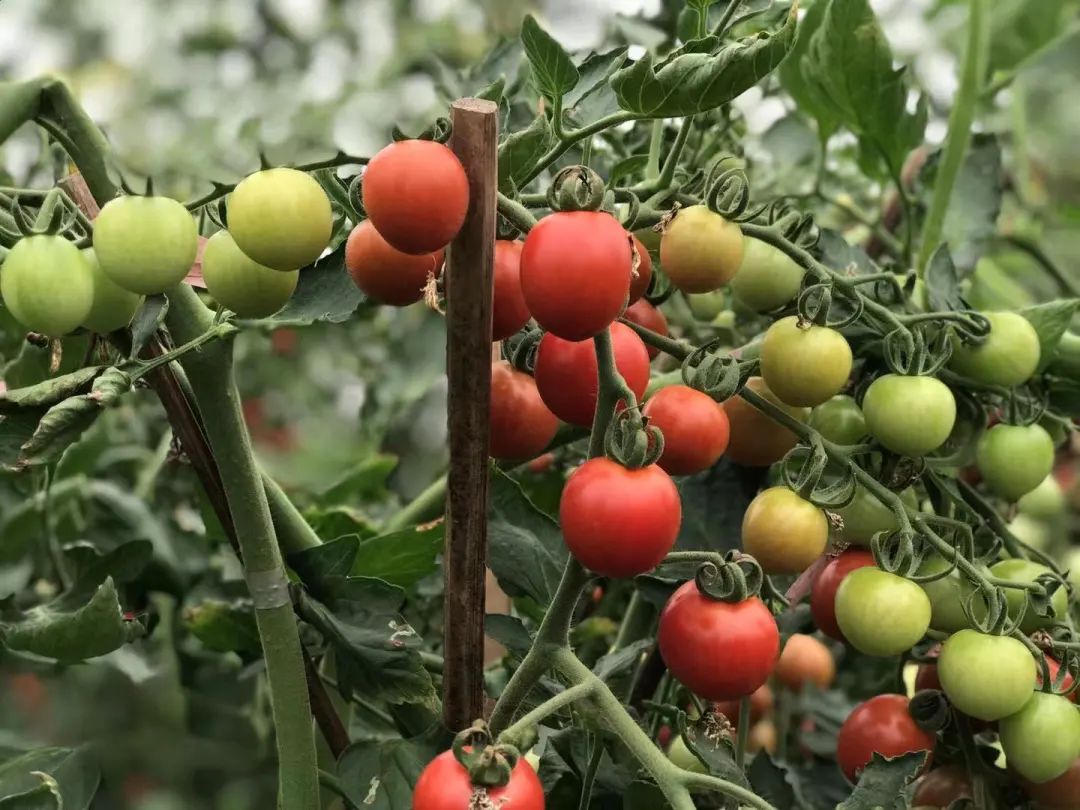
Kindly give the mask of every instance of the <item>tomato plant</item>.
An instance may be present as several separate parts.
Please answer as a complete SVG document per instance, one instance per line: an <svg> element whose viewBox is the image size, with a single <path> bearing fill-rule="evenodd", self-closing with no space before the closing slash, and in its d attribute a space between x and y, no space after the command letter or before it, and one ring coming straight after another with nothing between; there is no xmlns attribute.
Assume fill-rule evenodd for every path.
<svg viewBox="0 0 1080 810"><path fill-rule="evenodd" d="M532 377L516 369L505 360L492 364L491 377L490 451L492 458L508 460L526 460L535 458L543 452L552 441L558 428L558 419L543 402Z"/></svg>
<svg viewBox="0 0 1080 810"><path fill-rule="evenodd" d="M777 424L775 420L737 396L725 402L725 410L731 426L731 436L726 456L736 463L749 466L767 466L779 460L798 443L798 437L788 429ZM752 391L766 398L795 419L804 422L810 416L807 409L785 405L772 393L763 379L759 377L751 377L747 382L747 387Z"/></svg>
<svg viewBox="0 0 1080 810"><path fill-rule="evenodd" d="M457 761L452 751L446 751L439 755L426 766L420 775L412 795L412 807L416 810L469 810L477 805L476 790L465 767ZM545 807L543 788L532 766L523 756L513 768L508 783L502 787L480 788L481 794L487 801L507 810L541 810Z"/></svg>
<svg viewBox="0 0 1080 810"><path fill-rule="evenodd" d="M907 650L922 638L929 626L932 605L923 590L911 581L873 567L862 567L851 571L841 581L836 591L835 610L837 623L846 640L854 647L867 655L892 656Z"/></svg>
<svg viewBox="0 0 1080 810"><path fill-rule="evenodd" d="M946 809L961 799L973 799L971 776L959 765L943 765L932 770L919 779L912 801L914 806L921 806Z"/></svg>
<svg viewBox="0 0 1080 810"><path fill-rule="evenodd" d="M766 333L761 348L761 366L762 376L772 392L783 402L796 406L813 406L822 404L838 393L847 382L851 372L852 358L850 346L840 333L826 327L800 323L798 317L792 316L775 322Z"/></svg>
<svg viewBox="0 0 1080 810"><path fill-rule="evenodd" d="M828 538L829 524L824 512L786 487L772 487L758 494L747 508L743 520L741 534L743 549L757 559L766 573L786 574L799 573L806 569L824 552Z"/></svg>
<svg viewBox="0 0 1080 810"><path fill-rule="evenodd" d="M145 295L159 294L185 278L195 259L198 246L198 234L194 220L182 204L169 198L152 196L123 196L110 201L103 207L94 223L93 244L96 256L106 275L119 286L132 292Z"/></svg>
<svg viewBox="0 0 1080 810"><path fill-rule="evenodd" d="M662 389L647 400L642 412L663 435L665 449L656 463L671 475L688 475L703 471L713 466L725 451L730 437L730 426L724 407L702 392L682 385L673 385Z"/></svg>
<svg viewBox="0 0 1080 810"><path fill-rule="evenodd" d="M376 302L396 306L406 306L421 299L429 279L438 277L441 273L443 262L443 251L425 255L416 256L403 253L387 243L368 220L357 225L350 234L346 243L345 265L353 281L359 289Z"/></svg>
<svg viewBox="0 0 1080 810"><path fill-rule="evenodd" d="M126 290L113 282L103 271L92 248L85 248L83 254L91 269L93 280L93 301L90 312L83 320L82 326L97 333L104 334L127 327L144 300L144 296Z"/></svg>
<svg viewBox="0 0 1080 810"><path fill-rule="evenodd" d="M835 510L843 523L839 534L846 542L868 547L874 535L880 532L896 531L899 527L899 520L892 508L883 503L864 487L858 486L852 499L849 503ZM913 508L917 507L917 497L910 488L899 493L902 505Z"/></svg>
<svg viewBox="0 0 1080 810"><path fill-rule="evenodd" d="M1023 632L1030 633L1047 626L1067 615L1068 597L1065 587L1058 587L1051 598L1054 618L1042 617L1031 607L1027 605L1027 596L1023 591L1012 588L1005 590L1009 614L1014 620L1020 619L1020 627ZM1039 576L1052 574L1051 570L1045 566L1029 560L1019 559L1004 559L989 567L990 574L1001 579L1025 583L1034 583ZM1023 610L1023 619L1019 618Z"/></svg>
<svg viewBox="0 0 1080 810"><path fill-rule="evenodd" d="M944 575L932 580L920 583L931 603L932 612L930 627L940 632L955 632L972 626L970 620L965 612L964 607L972 597L972 589L968 580L963 577L957 569L941 556L935 555L924 560L919 569L919 575ZM982 606L977 597L971 607L978 613Z"/></svg>
<svg viewBox="0 0 1080 810"><path fill-rule="evenodd" d="M1022 642L1007 636L992 636L969 629L964 629L950 636L943 644L937 666L940 683L949 700L962 712L976 718L988 721L998 720L1019 711L1029 700L1035 685L1036 671L1034 660Z"/></svg>
<svg viewBox="0 0 1080 810"><path fill-rule="evenodd" d="M628 304L632 305L643 297L648 289L653 276L653 262L648 248L636 234L631 234L634 252L636 256L637 264L633 269L628 297Z"/></svg>
<svg viewBox="0 0 1080 810"><path fill-rule="evenodd" d="M731 222L704 206L698 205L679 210L664 226L660 247L660 263L676 288L688 293L706 293L724 286L735 277L743 260L744 239L738 224Z"/></svg>
<svg viewBox="0 0 1080 810"><path fill-rule="evenodd" d="M841 769L846 777L854 783L859 774L870 762L874 754L889 758L911 752L932 751L935 745L935 735L920 728L911 717L908 700L905 696L885 694L874 697L858 705L842 724L837 743L837 758Z"/></svg>
<svg viewBox="0 0 1080 810"><path fill-rule="evenodd" d="M1077 758L1069 768L1061 775L1048 781L1040 783L1026 782L1024 786L1028 796L1037 802L1039 807L1045 810L1076 810L1080 805L1080 758Z"/></svg>
<svg viewBox="0 0 1080 810"><path fill-rule="evenodd" d="M853 570L874 565L874 558L870 552L860 549L847 549L834 558L830 559L814 580L811 592L811 609L815 625L821 632L834 639L843 641L844 637L837 622L836 615L836 592L844 578Z"/></svg>
<svg viewBox="0 0 1080 810"><path fill-rule="evenodd" d="M297 285L299 272L274 270L259 264L243 253L227 231L219 231L208 240L204 249L202 263L202 273L208 291L219 304L231 310L241 317L250 318L266 317L278 311L290 299Z"/></svg>

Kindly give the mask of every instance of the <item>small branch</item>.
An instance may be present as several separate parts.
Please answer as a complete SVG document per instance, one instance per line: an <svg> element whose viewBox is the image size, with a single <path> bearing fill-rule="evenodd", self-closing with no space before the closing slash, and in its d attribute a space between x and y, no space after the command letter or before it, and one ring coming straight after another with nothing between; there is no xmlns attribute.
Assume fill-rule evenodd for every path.
<svg viewBox="0 0 1080 810"><path fill-rule="evenodd" d="M539 725L543 720L575 702L585 699L592 695L595 690L595 684L587 681L568 688L551 698L529 712L499 733L499 740L512 742L526 734L530 729Z"/></svg>
<svg viewBox="0 0 1080 810"><path fill-rule="evenodd" d="M526 234L538 221L525 206L499 192L497 196L497 209L499 213L519 230Z"/></svg>
<svg viewBox="0 0 1080 810"><path fill-rule="evenodd" d="M318 772L318 780L320 785L336 795L342 800L346 810L363 810L360 805L353 801L338 778L334 775L324 770L320 769Z"/></svg>

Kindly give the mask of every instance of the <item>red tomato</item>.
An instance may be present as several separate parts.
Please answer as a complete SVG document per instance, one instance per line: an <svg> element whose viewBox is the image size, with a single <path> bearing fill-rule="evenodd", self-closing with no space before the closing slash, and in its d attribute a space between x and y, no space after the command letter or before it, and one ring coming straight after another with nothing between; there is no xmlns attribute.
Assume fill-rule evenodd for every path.
<svg viewBox="0 0 1080 810"><path fill-rule="evenodd" d="M393 248L380 234L369 219L357 224L350 234L346 243L345 262L347 270L356 286L370 298L379 303L397 306L406 306L420 300L430 276L438 277L442 270L443 250L425 255L410 255Z"/></svg>
<svg viewBox="0 0 1080 810"><path fill-rule="evenodd" d="M661 311L646 300L642 299L628 307L623 314L626 319L663 336L668 336L669 332L667 320ZM650 345L646 344L650 359L655 359L660 353L659 349Z"/></svg>
<svg viewBox="0 0 1080 810"><path fill-rule="evenodd" d="M522 293L520 277L520 262L523 243L519 241L497 240L495 244L493 288L493 332L492 339L496 341L506 339L525 326L531 316Z"/></svg>
<svg viewBox="0 0 1080 810"><path fill-rule="evenodd" d="M591 426L596 409L598 386L598 368L593 340L568 341L548 332L539 343L534 372L536 383L543 401L564 422L585 427ZM649 358L644 343L627 325L613 322L610 332L617 369L639 401L649 383Z"/></svg>
<svg viewBox="0 0 1080 810"><path fill-rule="evenodd" d="M1080 757L1063 774L1052 780L1039 784L1034 783L1021 779L1022 784L1029 797L1037 802L1040 810L1080 810Z"/></svg>
<svg viewBox="0 0 1080 810"><path fill-rule="evenodd" d="M942 691L942 686L938 676L937 665L934 663L924 663L919 665L914 686L916 692L926 690L933 690ZM935 648L937 652L941 651L939 646Z"/></svg>
<svg viewBox="0 0 1080 810"><path fill-rule="evenodd" d="M615 218L604 212L577 211L554 213L542 219L527 235L521 257L521 283L526 303L533 316L544 329L566 340L580 341L593 336L612 323L626 306L631 280L631 253L629 236Z"/></svg>
<svg viewBox="0 0 1080 810"><path fill-rule="evenodd" d="M459 160L447 146L433 141L405 140L385 146L369 162L362 178L362 201L370 221L387 242L399 251L412 255L429 254L445 247L456 235L463 223L469 204L469 186L466 174Z"/></svg>
<svg viewBox="0 0 1080 810"><path fill-rule="evenodd" d="M575 471L567 482L560 499L560 521L565 541L572 555L588 569L605 576L628 577L644 573L656 567L673 546L681 524L681 502L678 490L669 475L655 465L632 470L603 457L589 460Z"/></svg>
<svg viewBox="0 0 1080 810"><path fill-rule="evenodd" d="M643 414L650 419L650 424L659 428L664 435L664 449L658 464L671 475L688 475L708 469L720 458L728 444L730 433L729 421L723 407L706 394L683 385L673 385L661 389L649 399L643 409Z"/></svg>
<svg viewBox="0 0 1080 810"><path fill-rule="evenodd" d="M486 790L488 799L501 810L543 810L545 804L542 785L531 765L521 756L512 772L509 783L502 787L485 789L474 787L465 768L458 762L450 750L439 755L426 766L420 776L413 791L412 810L466 810L479 805L472 802L476 790Z"/></svg>
<svg viewBox="0 0 1080 810"><path fill-rule="evenodd" d="M644 296L648 289L653 273L652 260L647 248L636 235L630 234L637 254L639 262L636 275L632 275L628 303L633 304Z"/></svg>
<svg viewBox="0 0 1080 810"><path fill-rule="evenodd" d="M751 694L764 684L776 666L779 652L779 633L774 617L762 601L754 596L737 604L713 600L700 592L692 579L680 587L666 604L661 614L657 638L661 655L671 674L698 695L714 701L735 700Z"/></svg>
<svg viewBox="0 0 1080 810"><path fill-rule="evenodd" d="M845 576L853 570L875 564L873 556L869 551L858 548L849 548L828 562L814 581L811 591L811 611L816 625L825 635L840 641L845 640L836 619L835 608L836 592Z"/></svg>
<svg viewBox="0 0 1080 810"><path fill-rule="evenodd" d="M524 460L535 458L550 444L558 428L558 420L541 399L534 380L531 376L516 369L506 361L493 363L491 373L490 454L495 459Z"/></svg>
<svg viewBox="0 0 1080 810"><path fill-rule="evenodd" d="M910 715L908 699L901 695L886 694L877 696L862 703L853 710L840 729L837 745L837 759L842 771L851 782L856 782L860 771L870 762L874 753L890 758L917 751L931 751L935 743L935 735L919 728Z"/></svg>
<svg viewBox="0 0 1080 810"><path fill-rule="evenodd" d="M943 810L962 798L973 799L973 791L971 778L967 771L958 765L946 765L934 769L921 778L918 783L912 802L913 807L941 808Z"/></svg>
<svg viewBox="0 0 1080 810"><path fill-rule="evenodd" d="M528 471L534 474L542 474L548 472L552 467L556 456L551 451L540 455L530 461L527 465Z"/></svg>

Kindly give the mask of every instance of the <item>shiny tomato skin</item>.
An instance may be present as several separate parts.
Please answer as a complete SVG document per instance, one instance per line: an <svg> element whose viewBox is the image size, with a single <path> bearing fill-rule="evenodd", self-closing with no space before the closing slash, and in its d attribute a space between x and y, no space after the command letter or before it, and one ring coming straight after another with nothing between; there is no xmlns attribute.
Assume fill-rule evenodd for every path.
<svg viewBox="0 0 1080 810"><path fill-rule="evenodd" d="M742 550L756 558L766 574L797 574L807 569L824 552L828 539L829 523L823 511L785 486L776 486L760 492L747 507L741 527Z"/></svg>
<svg viewBox="0 0 1080 810"><path fill-rule="evenodd" d="M560 521L565 542L571 553L586 568L604 576L629 577L644 573L655 568L672 548L679 533L682 511L679 492L670 476L654 464L632 471L609 459L601 457L584 462L568 479L560 500Z"/></svg>
<svg viewBox="0 0 1080 810"><path fill-rule="evenodd" d="M660 264L675 287L686 293L703 293L718 289L731 281L740 268L744 253L744 238L739 225L726 219L702 204L680 209L664 226L660 247Z"/></svg>
<svg viewBox="0 0 1080 810"><path fill-rule="evenodd" d="M747 237L744 241L745 246L743 259L738 272L731 282L731 288L736 299L755 312L762 313L777 309L794 300L800 290L805 271L788 256L776 247L760 240Z"/></svg>
<svg viewBox="0 0 1080 810"><path fill-rule="evenodd" d="M727 455L735 463L746 466L768 466L778 461L799 442L797 436L739 396L735 396L723 403L732 428ZM781 402L761 377L751 377L746 384L750 390L768 399L800 422L805 422L809 416L809 409L793 407Z"/></svg>
<svg viewBox="0 0 1080 810"><path fill-rule="evenodd" d="M526 237L521 259L521 284L525 300L532 315L543 328L565 340L580 341L592 337L612 323L624 309L630 291L632 258L629 236L615 218L604 212L577 211L553 213L541 219Z"/></svg>
<svg viewBox="0 0 1080 810"><path fill-rule="evenodd" d="M371 299L378 303L396 306L406 306L421 300L430 276L438 277L442 270L444 253L440 250L431 254L420 256L405 254L387 243L369 220L365 220L354 227L346 242L345 265L355 285Z"/></svg>
<svg viewBox="0 0 1080 810"><path fill-rule="evenodd" d="M1080 810L1080 757L1079 756L1064 773L1052 780L1041 783L1033 783L1026 780L1021 781L1027 795L1036 802L1036 806L1042 810Z"/></svg>
<svg viewBox="0 0 1080 810"><path fill-rule="evenodd" d="M1080 754L1080 710L1062 696L1036 691L1021 710L1000 720L999 725L1000 742L1010 768L1031 782L1039 784L1058 778L1067 771L1072 763Z"/></svg>
<svg viewBox="0 0 1080 810"><path fill-rule="evenodd" d="M92 310L94 291L94 272L86 256L71 242L59 235L33 235L19 240L3 259L0 271L0 289L5 305L18 322L25 328L53 338L58 338L80 326Z"/></svg>
<svg viewBox="0 0 1080 810"><path fill-rule="evenodd" d="M709 469L719 460L728 445L730 430L729 421L723 407L706 394L683 385L672 385L660 389L646 403L642 411L652 426L659 427L664 437L664 450L657 464L671 475L689 475Z"/></svg>
<svg viewBox="0 0 1080 810"><path fill-rule="evenodd" d="M535 362L534 375L541 397L554 414L564 422L584 427L591 426L596 409L598 385L598 368L593 340L567 341L549 332L540 341ZM629 326L615 322L610 329L611 338L617 369L639 400L644 394L649 378L649 358L644 344Z"/></svg>
<svg viewBox="0 0 1080 810"><path fill-rule="evenodd" d="M661 311L646 300L642 299L628 307L622 315L625 319L665 337L669 336L669 331L667 319ZM647 351L651 360L660 355L660 349L646 343Z"/></svg>
<svg viewBox="0 0 1080 810"><path fill-rule="evenodd" d="M492 335L493 341L504 340L519 331L529 320L531 316L521 289L520 272L521 253L523 245L522 241L496 240L494 253Z"/></svg>
<svg viewBox="0 0 1080 810"><path fill-rule="evenodd" d="M131 292L146 295L158 294L183 281L195 260L198 248L198 233L194 219L181 203L170 198L154 196L144 197L130 195L112 198L101 210L94 222L93 246L102 270L114 283Z"/></svg>
<svg viewBox="0 0 1080 810"><path fill-rule="evenodd" d="M638 257L638 264L636 272L632 274L628 300L628 304L633 304L644 296L647 291L653 275L653 264L651 256L647 248L637 235L631 234L634 249Z"/></svg>
<svg viewBox="0 0 1080 810"><path fill-rule="evenodd" d="M1011 502L1032 491L1049 475L1053 467L1055 456L1054 444L1048 432L1036 423L1027 426L996 424L984 433L979 439L976 450L976 464L982 479L994 493Z"/></svg>
<svg viewBox="0 0 1080 810"><path fill-rule="evenodd" d="M216 233L206 242L202 258L202 274L208 293L222 306L231 310L242 318L264 318L280 310L290 299L298 283L299 271L279 271L259 264L242 252L228 232L223 230Z"/></svg>
<svg viewBox="0 0 1080 810"><path fill-rule="evenodd" d="M953 392L943 383L934 377L887 374L875 380L866 391L862 405L864 415L869 433L887 449L904 456L919 457L939 448L950 436L956 420L956 404Z"/></svg>
<svg viewBox="0 0 1080 810"><path fill-rule="evenodd" d="M719 602L701 594L692 579L676 590L661 612L657 639L662 658L672 675L701 697L714 701L735 700L751 694L764 684L776 667L779 653L779 633L774 617L761 600L755 597L736 603Z"/></svg>
<svg viewBox="0 0 1080 810"><path fill-rule="evenodd" d="M490 456L502 460L528 460L539 456L551 442L558 428L558 420L542 401L532 376L516 369L506 361L498 361L491 366Z"/></svg>
<svg viewBox="0 0 1080 810"><path fill-rule="evenodd" d="M991 330L985 341L977 346L967 346L957 343L949 363L950 368L964 376L982 383L1008 387L1020 385L1030 379L1037 369L1041 355L1041 345L1035 328L1023 315L1013 312L987 312L982 313L990 322Z"/></svg>
<svg viewBox="0 0 1080 810"><path fill-rule="evenodd" d="M113 282L103 271L92 248L86 248L82 252L91 269L94 283L93 302L90 312L84 320L82 325L92 331L103 334L127 327L145 299L142 295L128 291Z"/></svg>
<svg viewBox="0 0 1080 810"><path fill-rule="evenodd" d="M813 409L809 422L810 426L817 430L825 439L841 445L851 445L856 444L867 435L866 423L861 409L852 397L845 395L836 395Z"/></svg>
<svg viewBox="0 0 1080 810"><path fill-rule="evenodd" d="M1017 558L1001 560L990 567L990 575L1003 579L1033 583L1040 575L1052 573L1048 567L1036 562ZM1010 617L1015 620L1020 615L1020 611L1024 609L1024 616L1020 626L1021 631L1028 634L1049 626L1054 620L1038 616L1030 606L1026 606L1027 599L1023 591L1012 588L1004 589ZM1051 604L1058 619L1068 614L1068 594L1066 588L1059 586L1051 598Z"/></svg>
<svg viewBox="0 0 1080 810"><path fill-rule="evenodd" d="M965 629L952 634L943 644L938 658L937 673L944 692L956 709L970 716L987 721L999 720L1020 710L1030 698L1035 687L1037 675L1036 663L1025 645L1017 639L1007 636L986 635L971 629Z"/></svg>
<svg viewBox="0 0 1080 810"><path fill-rule="evenodd" d="M434 141L418 140L404 140L387 145L370 159L362 178L362 201L368 217L385 240L396 249L410 255L426 255L445 248L461 228L468 208L469 198L468 178L457 156L445 145Z"/></svg>
<svg viewBox="0 0 1080 810"><path fill-rule="evenodd" d="M924 591L916 584L904 578L876 568L864 567L850 572L841 582L837 590L835 606L838 625L849 643L865 655L887 657L897 655L912 647L926 634L931 616L931 604Z"/></svg>
<svg viewBox="0 0 1080 810"><path fill-rule="evenodd" d="M973 799L971 776L959 765L946 765L934 769L919 779L913 799L913 805L944 810L954 802L962 798Z"/></svg>
<svg viewBox="0 0 1080 810"><path fill-rule="evenodd" d="M811 613L818 629L827 636L840 641L846 641L837 623L835 603L837 590L843 580L850 572L859 568L876 565L871 552L857 548L850 548L830 560L817 576L811 588Z"/></svg>
<svg viewBox="0 0 1080 810"><path fill-rule="evenodd" d="M917 751L932 751L936 740L935 735L919 728L909 713L909 700L901 695L886 694L877 696L862 703L855 708L842 725L837 742L837 759L842 771L849 781L856 782L862 769L870 763L874 753L890 758Z"/></svg>
<svg viewBox="0 0 1080 810"><path fill-rule="evenodd" d="M229 231L242 251L258 263L276 270L293 271L314 263L326 248L332 235L333 215L330 201L320 184L309 175L295 169L282 167L258 171L244 179L229 196L227 214ZM108 270L103 257L103 266Z"/></svg>
<svg viewBox="0 0 1080 810"><path fill-rule="evenodd" d="M429 763L420 775L413 792L412 810L470 810L475 789L466 770L455 758L452 751L445 751ZM487 797L501 810L544 810L545 803L542 784L533 768L523 755L518 761L512 772L509 783L502 787L487 789Z"/></svg>
<svg viewBox="0 0 1080 810"><path fill-rule="evenodd" d="M812 684L821 690L827 689L836 677L836 665L832 653L827 646L812 636L801 634L794 634L787 639L774 673L778 681L792 691L798 692L807 684Z"/></svg>
<svg viewBox="0 0 1080 810"><path fill-rule="evenodd" d="M853 358L850 346L845 338L837 330L813 324L801 325L798 316L788 316L777 321L769 327L762 342L760 358L762 376L775 395L788 405L805 407L821 405L839 392L847 382L851 372Z"/></svg>

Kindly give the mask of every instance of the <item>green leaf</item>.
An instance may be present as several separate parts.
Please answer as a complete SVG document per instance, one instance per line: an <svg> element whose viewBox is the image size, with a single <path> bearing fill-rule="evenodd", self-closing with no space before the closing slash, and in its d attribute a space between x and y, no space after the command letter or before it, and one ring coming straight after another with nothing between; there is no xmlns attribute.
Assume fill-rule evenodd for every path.
<svg viewBox="0 0 1080 810"><path fill-rule="evenodd" d="M351 573L360 576L374 577L407 589L437 570L437 558L443 549L445 533L444 523L440 522L433 526L418 526L360 541Z"/></svg>
<svg viewBox="0 0 1080 810"><path fill-rule="evenodd" d="M851 268L858 274L872 274L879 271L872 260L861 247L849 244L842 234L837 231L821 227L818 242L814 249L817 257L830 268L841 272Z"/></svg>
<svg viewBox="0 0 1080 810"><path fill-rule="evenodd" d="M906 805L903 795L903 789L913 781L924 766L928 755L927 752L914 752L890 759L886 759L875 753L871 762L862 772L855 790L847 800L838 805L837 810L902 810Z"/></svg>
<svg viewBox="0 0 1080 810"><path fill-rule="evenodd" d="M486 614L485 619L485 635L505 647L509 653L521 658L528 652L532 644L532 637L519 618L504 614Z"/></svg>
<svg viewBox="0 0 1080 810"><path fill-rule="evenodd" d="M569 55L556 40L540 27L533 16L529 13L523 20L521 31L521 40L532 69L533 77L537 90L548 99L554 101L575 87L579 78L578 71Z"/></svg>
<svg viewBox="0 0 1080 810"><path fill-rule="evenodd" d="M350 506L343 505L326 508L314 507L305 511L304 517L319 537L325 539L333 539L347 535L355 535L359 537L371 537L378 534L378 530L374 522L363 512Z"/></svg>
<svg viewBox="0 0 1080 810"><path fill-rule="evenodd" d="M388 493L386 485L389 477L397 467L398 461L397 456L385 454L373 454L364 458L333 484L319 494L319 501L324 504L339 504L349 502L364 502L384 499Z"/></svg>
<svg viewBox="0 0 1080 810"><path fill-rule="evenodd" d="M725 735L718 738L712 738L705 736L703 727L696 722L683 737L687 746L706 766L710 774L720 777L746 788L750 788L750 783L743 771L736 763L734 743L731 737Z"/></svg>
<svg viewBox="0 0 1080 810"><path fill-rule="evenodd" d="M813 35L823 24L828 2L815 2L807 9L799 28L798 37L788 57L780 66L779 73L781 84L795 102L800 111L817 122L818 138L824 143L833 135L840 125L827 96L822 91L810 78L803 63L808 52Z"/></svg>
<svg viewBox="0 0 1080 810"><path fill-rule="evenodd" d="M579 67L580 79L576 87L565 96L564 103L567 117L579 127L620 111L619 103L610 81L611 76L624 65L627 57L627 48L617 48L603 53L590 53ZM609 185L614 185L614 180L609 180Z"/></svg>
<svg viewBox="0 0 1080 810"><path fill-rule="evenodd" d="M62 810L62 797L57 783L50 775L34 770L31 775L39 780L39 785L25 792L0 798L0 810Z"/></svg>
<svg viewBox="0 0 1080 810"><path fill-rule="evenodd" d="M35 409L51 407L72 396L88 392L93 382L104 370L104 366L89 366L59 377L51 378L36 384L20 388L12 388L0 393L0 413L7 414L28 408Z"/></svg>
<svg viewBox="0 0 1080 810"><path fill-rule="evenodd" d="M750 785L757 795L775 807L799 807L797 788L798 780L794 773L788 766L776 762L767 751L762 750L754 758L747 770Z"/></svg>
<svg viewBox="0 0 1080 810"><path fill-rule="evenodd" d="M318 260L314 265L301 270L297 287L292 297L283 309L270 318L255 322L274 327L285 325L306 326L318 321L341 323L349 318L363 299L363 295L352 281L345 268L344 259L345 246L341 245L338 249Z"/></svg>
<svg viewBox="0 0 1080 810"><path fill-rule="evenodd" d="M498 179L499 189L505 193L511 192L523 183L529 170L543 154L547 152L554 140L547 117L540 113L526 129L512 133L500 146L498 152Z"/></svg>
<svg viewBox="0 0 1080 810"><path fill-rule="evenodd" d="M1052 362L1058 347L1080 305L1080 299L1073 298L1050 302L1023 309L1019 312L1032 323L1039 337L1041 351L1039 368L1043 369Z"/></svg>
<svg viewBox="0 0 1080 810"><path fill-rule="evenodd" d="M599 658L593 668L593 672L602 680L609 681L632 670L654 643L653 639L649 638L634 642L611 653L607 653Z"/></svg>
<svg viewBox="0 0 1080 810"><path fill-rule="evenodd" d="M408 739L354 743L342 754L338 764L338 773L347 793L356 805L373 810L412 810L412 791L424 767L448 746L447 734L440 728L434 727L421 736Z"/></svg>
<svg viewBox="0 0 1080 810"><path fill-rule="evenodd" d="M7 760L0 764L0 797L10 797L29 792L41 787L42 781L38 774L47 774L56 782L61 800L59 806L66 810L88 810L100 783L100 770L84 749L50 748L37 749Z"/></svg>
<svg viewBox="0 0 1080 810"><path fill-rule="evenodd" d="M671 117L691 115L716 108L739 96L779 66L795 42L796 17L792 13L781 28L773 34L765 33L731 42L712 37L692 41L658 64L650 54L613 74L611 83L622 109L646 117Z"/></svg>
<svg viewBox="0 0 1080 810"><path fill-rule="evenodd" d="M137 357L163 323L169 308L169 300L163 295L155 295L147 298L134 317L131 326L131 357Z"/></svg>
<svg viewBox="0 0 1080 810"><path fill-rule="evenodd" d="M348 535L326 543L289 555L288 562L304 584L314 594L320 597L328 593L334 579L348 576L352 570L359 546L359 537L355 535Z"/></svg>
<svg viewBox="0 0 1080 810"><path fill-rule="evenodd" d="M757 473L723 459L710 470L691 476L684 477L678 482L683 508L682 523L676 545L677 550L704 550L725 551L738 547L743 515L757 489L756 485Z"/></svg>
<svg viewBox="0 0 1080 810"><path fill-rule="evenodd" d="M965 305L960 291L959 276L947 244L942 244L932 255L925 272L924 281L926 286L928 305L931 310L965 309Z"/></svg>
<svg viewBox="0 0 1080 810"><path fill-rule="evenodd" d="M90 598L100 585L111 577L114 583L122 584L135 581L150 563L153 556L153 544L146 540L132 540L104 554L92 545L86 542L65 546L63 550L74 585L63 595L64 604L76 604Z"/></svg>
<svg viewBox="0 0 1080 810"><path fill-rule="evenodd" d="M185 608L182 615L183 626L199 639L206 648L219 652L234 652L250 655L258 655L262 650L252 602L246 599L229 602L215 599L207 599L196 605Z"/></svg>
<svg viewBox="0 0 1080 810"><path fill-rule="evenodd" d="M1072 379L1059 377L1051 377L1049 383L1048 390L1050 405L1054 410L1072 418L1080 418L1080 381Z"/></svg>

